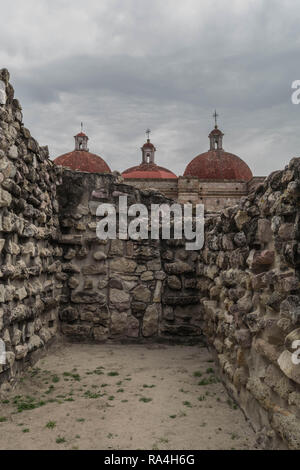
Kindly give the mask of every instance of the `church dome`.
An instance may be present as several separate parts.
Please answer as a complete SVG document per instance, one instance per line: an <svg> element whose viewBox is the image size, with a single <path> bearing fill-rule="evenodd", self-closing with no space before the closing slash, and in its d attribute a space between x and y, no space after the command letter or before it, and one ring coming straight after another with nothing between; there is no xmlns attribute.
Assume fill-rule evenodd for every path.
<svg viewBox="0 0 300 470"><path fill-rule="evenodd" d="M177 179L177 177L174 173L167 169L163 167L159 166L154 163L141 163L140 165L132 167L124 171L122 175L124 179L129 178L135 178L166 179Z"/></svg>
<svg viewBox="0 0 300 470"><path fill-rule="evenodd" d="M124 171L121 175L126 179L140 179L177 179L177 176L171 171L163 167L159 166L155 163L155 154L156 150L155 146L151 143L149 138L150 130L147 130L148 138L146 143L141 147L142 153L142 162L140 165L132 167Z"/></svg>
<svg viewBox="0 0 300 470"><path fill-rule="evenodd" d="M95 173L111 173L110 169L106 162L99 156L95 154L89 152L89 149L87 147L88 137L85 133L81 132L75 136L75 149L72 151L64 154L54 159L54 163L57 165L84 172Z"/></svg>
<svg viewBox="0 0 300 470"><path fill-rule="evenodd" d="M224 151L222 147L222 140L224 135L218 128L216 123L215 127L209 135L210 143L210 150L195 157L187 166L184 173L184 176L192 176L208 180L228 180L247 181L251 180L253 176L251 171L247 164L239 157L231 153Z"/></svg>
<svg viewBox="0 0 300 470"><path fill-rule="evenodd" d="M247 164L239 157L231 153L226 152L223 150L210 150L197 156L188 164L184 173L184 176L195 176L201 179L218 180L232 180L247 181L251 180L253 176L251 171Z"/></svg>

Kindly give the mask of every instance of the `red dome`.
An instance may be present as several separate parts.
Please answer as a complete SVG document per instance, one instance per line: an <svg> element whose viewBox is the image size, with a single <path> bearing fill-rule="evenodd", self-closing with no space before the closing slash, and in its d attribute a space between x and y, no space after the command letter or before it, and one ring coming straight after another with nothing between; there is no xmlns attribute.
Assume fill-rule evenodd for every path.
<svg viewBox="0 0 300 470"><path fill-rule="evenodd" d="M214 129L210 132L209 137L212 136L223 136L224 134L218 129L217 124Z"/></svg>
<svg viewBox="0 0 300 470"><path fill-rule="evenodd" d="M149 139L148 140L143 146L142 149L147 149L156 150L155 146L151 143Z"/></svg>
<svg viewBox="0 0 300 470"><path fill-rule="evenodd" d="M87 137L87 135L85 133L81 132L79 133L74 137Z"/></svg>
<svg viewBox="0 0 300 470"><path fill-rule="evenodd" d="M142 164L130 168L124 171L122 175L125 179L129 178L133 178L163 179L177 179L177 177L174 173L167 169L159 166L154 163L142 163Z"/></svg>
<svg viewBox="0 0 300 470"><path fill-rule="evenodd" d="M188 164L184 173L184 176L195 176L201 179L218 180L232 180L247 181L251 180L253 176L251 171L247 164L242 159L235 155L221 150L209 150L209 151L201 154L196 157Z"/></svg>
<svg viewBox="0 0 300 470"><path fill-rule="evenodd" d="M109 167L106 163L101 157L87 151L79 150L74 150L74 151L64 154L56 158L54 161L55 164L69 168L73 170L77 170L85 172L96 173L112 173Z"/></svg>

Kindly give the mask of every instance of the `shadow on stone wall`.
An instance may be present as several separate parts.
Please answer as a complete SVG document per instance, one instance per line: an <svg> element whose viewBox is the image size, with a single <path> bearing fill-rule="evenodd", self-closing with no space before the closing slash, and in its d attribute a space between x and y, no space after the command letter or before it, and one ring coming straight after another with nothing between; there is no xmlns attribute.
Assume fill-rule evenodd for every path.
<svg viewBox="0 0 300 470"><path fill-rule="evenodd" d="M112 176L75 172L65 169L58 193L62 234L64 285L60 314L63 333L71 339L89 341L104 341L111 339L142 341L148 339L198 341L201 337L201 322L202 310L199 303L196 275L198 253L185 251L184 240L151 240L149 231L149 240L99 240L96 235L96 210L100 203L112 203L118 208L119 196L128 196L128 204L141 203L150 209L150 205L172 202L157 192L138 190L130 186L117 182ZM75 188L79 188L74 206L74 199L67 194L69 188Z"/></svg>

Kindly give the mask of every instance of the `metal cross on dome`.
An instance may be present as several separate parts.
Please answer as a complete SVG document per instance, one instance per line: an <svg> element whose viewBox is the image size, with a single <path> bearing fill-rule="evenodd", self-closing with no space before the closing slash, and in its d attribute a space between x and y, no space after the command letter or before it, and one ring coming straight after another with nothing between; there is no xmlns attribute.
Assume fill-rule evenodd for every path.
<svg viewBox="0 0 300 470"><path fill-rule="evenodd" d="M217 119L219 116L216 111L216 109L213 115L213 116L215 120L215 126L217 126Z"/></svg>
<svg viewBox="0 0 300 470"><path fill-rule="evenodd" d="M150 131L149 127L146 131L147 138L149 141L150 137L151 129Z"/></svg>

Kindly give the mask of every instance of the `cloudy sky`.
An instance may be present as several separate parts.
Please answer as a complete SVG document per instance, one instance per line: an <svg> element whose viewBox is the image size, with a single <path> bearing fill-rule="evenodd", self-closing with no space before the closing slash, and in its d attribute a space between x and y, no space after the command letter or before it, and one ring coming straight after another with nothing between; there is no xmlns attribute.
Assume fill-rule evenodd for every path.
<svg viewBox="0 0 300 470"><path fill-rule="evenodd" d="M73 136L80 130L80 122L84 121L84 128L90 138L89 150L102 156L113 170L122 170L141 161L140 148L145 140L145 128L150 127L152 131L151 138L157 148L156 158L158 163L182 174L188 162L198 154L208 149L208 134L213 126L212 115L215 107L219 114L219 126L225 134L224 148L242 157L248 164L255 175L265 175L278 168L283 168L292 157L300 155L300 105L292 105L291 98L293 81L300 78L300 0L121 0L15 0L11 2L0 0L1 16L0 39L0 66L9 69L17 97L22 103L25 124L41 145L49 145L51 159L74 148Z"/></svg>

